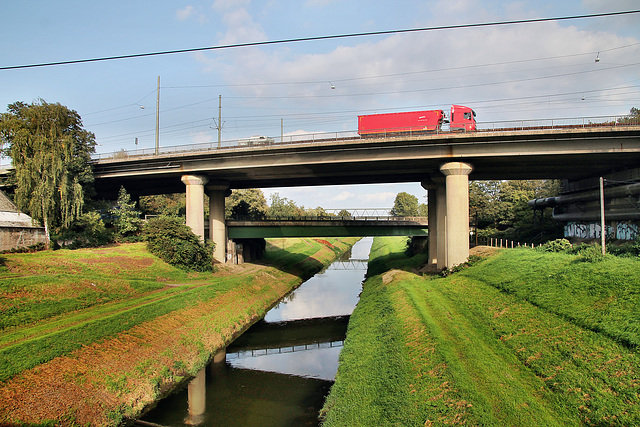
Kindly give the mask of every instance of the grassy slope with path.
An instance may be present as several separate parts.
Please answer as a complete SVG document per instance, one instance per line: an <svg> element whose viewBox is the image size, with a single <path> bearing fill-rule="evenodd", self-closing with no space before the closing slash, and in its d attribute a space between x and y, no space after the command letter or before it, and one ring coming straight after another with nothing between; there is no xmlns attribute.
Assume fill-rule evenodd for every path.
<svg viewBox="0 0 640 427"><path fill-rule="evenodd" d="M402 254L404 245L401 239L383 238L375 241L370 264L371 269L360 302L351 319L336 381L324 408L325 426L362 425L385 425L422 426L459 424L496 426L581 425L640 425L640 362L637 345L640 296L640 260L609 257L597 263L585 262L575 255L541 253L527 249L504 251L447 278L422 277L410 271L425 261L420 257L408 258Z"/></svg>
<svg viewBox="0 0 640 427"><path fill-rule="evenodd" d="M265 265L218 266L215 273L185 272L172 267L146 252L143 244L130 244L98 249L3 255L0 278L0 423L39 423L50 420L62 425L115 425L125 416L133 416L167 389L201 369L217 349L224 348L239 331L262 316L267 309L281 297L353 244L356 239L293 239L286 242L274 239L268 243Z"/></svg>

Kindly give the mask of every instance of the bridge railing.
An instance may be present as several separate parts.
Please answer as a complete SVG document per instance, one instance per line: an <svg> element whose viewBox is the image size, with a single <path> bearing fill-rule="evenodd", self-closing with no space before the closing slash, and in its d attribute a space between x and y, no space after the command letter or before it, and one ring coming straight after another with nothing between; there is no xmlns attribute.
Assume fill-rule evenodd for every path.
<svg viewBox="0 0 640 427"><path fill-rule="evenodd" d="M294 215L290 216L268 216L261 218L237 216L233 216L226 219L233 221L278 222L284 222L289 221L293 222L298 221L314 221L318 222L329 221L352 221L399 222L426 223L428 217L416 216L417 217L382 215L375 216L373 215L344 216L324 215Z"/></svg>
<svg viewBox="0 0 640 427"><path fill-rule="evenodd" d="M318 144L330 142L349 141L364 139L354 130L334 132L321 132L274 137L268 137L250 142L246 139L237 139L218 142L214 141L203 143L168 146L160 147L158 151L154 148L131 150L127 151L123 150L109 153L100 153L91 155L94 160L109 159L117 160L133 157L145 157L157 155L185 153L197 153L209 151L251 149L260 147L279 146L294 144ZM604 126L613 127L632 125L640 125L639 119L625 115L616 116L596 116L590 117L523 120L478 122L476 126L478 131L519 131L549 129L600 127ZM404 132L400 135L392 129L386 129L377 134L376 138L388 139L403 138L424 135L425 131L410 131ZM447 128L430 132L430 134L449 133Z"/></svg>
<svg viewBox="0 0 640 427"><path fill-rule="evenodd" d="M596 116L592 117L568 118L521 120L482 122L477 122L477 131L519 131L549 129L570 129L581 128L604 127L615 127L633 125L640 125L640 119L627 116Z"/></svg>

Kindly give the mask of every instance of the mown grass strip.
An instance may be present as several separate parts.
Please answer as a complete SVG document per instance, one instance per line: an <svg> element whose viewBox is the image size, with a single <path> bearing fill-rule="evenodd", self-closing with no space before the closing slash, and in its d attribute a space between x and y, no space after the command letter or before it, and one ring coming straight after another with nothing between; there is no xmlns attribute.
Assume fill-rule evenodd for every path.
<svg viewBox="0 0 640 427"><path fill-rule="evenodd" d="M61 329L67 328L79 323L89 321L107 315L112 315L137 305L145 304L175 294L186 291L198 285L193 284L172 288L166 288L162 291L157 293L148 294L135 298L97 306L42 321L35 324L23 327L11 329L0 337L0 348L32 337L49 334Z"/></svg>
<svg viewBox="0 0 640 427"><path fill-rule="evenodd" d="M602 262L583 262L579 256L560 253L547 253L524 249L510 251L505 251L471 269L464 270L461 274L492 286L505 292L513 294L553 313L569 319L577 325L597 332L601 332L613 339L632 348L640 347L640 259L607 256Z"/></svg>
<svg viewBox="0 0 640 427"><path fill-rule="evenodd" d="M213 297L236 284L238 280L226 280L226 281L194 288L178 294L170 294L162 298L113 314L108 314L95 319L84 321L70 327L51 333L37 336L14 345L8 346L0 350L0 381L5 381L21 371L31 368L61 355L66 354L80 347L112 336L136 325L154 318Z"/></svg>

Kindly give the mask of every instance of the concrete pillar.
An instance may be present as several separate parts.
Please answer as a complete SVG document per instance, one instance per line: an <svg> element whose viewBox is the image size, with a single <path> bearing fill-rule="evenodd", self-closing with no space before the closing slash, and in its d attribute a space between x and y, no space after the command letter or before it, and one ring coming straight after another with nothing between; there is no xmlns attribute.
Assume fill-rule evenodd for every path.
<svg viewBox="0 0 640 427"><path fill-rule="evenodd" d="M472 170L471 165L459 162L451 162L442 165L439 170L445 175L446 179L446 267L451 268L468 261L469 253L469 197L468 176Z"/></svg>
<svg viewBox="0 0 640 427"><path fill-rule="evenodd" d="M193 231L197 235L204 241L204 186L208 181L207 177L192 175L183 175L181 179L186 186L186 223Z"/></svg>
<svg viewBox="0 0 640 427"><path fill-rule="evenodd" d="M447 267L447 205L445 177L433 177L432 179L436 185L435 192L436 208L435 206L436 237L436 265L439 270L443 269Z"/></svg>
<svg viewBox="0 0 640 427"><path fill-rule="evenodd" d="M206 369L202 368L197 375L188 385L188 399L189 413L184 423L191 425L197 425L203 422L206 409Z"/></svg>
<svg viewBox="0 0 640 427"><path fill-rule="evenodd" d="M226 360L226 348L224 348L217 351L214 356L213 361L214 364L224 363Z"/></svg>
<svg viewBox="0 0 640 427"><path fill-rule="evenodd" d="M437 237L438 233L437 224L437 210L436 183L430 180L426 180L421 183L422 187L427 190L428 216L428 264L432 266L437 266Z"/></svg>
<svg viewBox="0 0 640 427"><path fill-rule="evenodd" d="M213 254L214 262L222 263L226 262L227 234L225 219L225 198L230 186L226 183L213 183L206 186L207 195L209 196L209 218L210 240L215 243Z"/></svg>

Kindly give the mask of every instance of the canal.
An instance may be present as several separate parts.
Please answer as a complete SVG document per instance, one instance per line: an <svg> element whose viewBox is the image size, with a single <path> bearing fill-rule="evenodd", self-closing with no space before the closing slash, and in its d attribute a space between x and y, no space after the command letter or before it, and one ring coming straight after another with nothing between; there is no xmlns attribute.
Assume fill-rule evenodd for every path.
<svg viewBox="0 0 640 427"><path fill-rule="evenodd" d="M319 426L318 414L333 383L338 366L338 359L344 340L349 317L357 303L366 271L368 258L373 238L364 238L355 244L352 249L323 271L305 282L266 314L264 318L249 329L228 347L225 360L208 366L188 385L159 402L155 408L140 420L165 426Z"/></svg>

